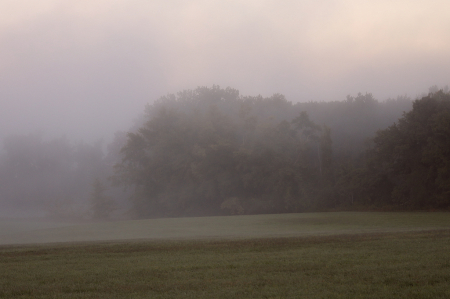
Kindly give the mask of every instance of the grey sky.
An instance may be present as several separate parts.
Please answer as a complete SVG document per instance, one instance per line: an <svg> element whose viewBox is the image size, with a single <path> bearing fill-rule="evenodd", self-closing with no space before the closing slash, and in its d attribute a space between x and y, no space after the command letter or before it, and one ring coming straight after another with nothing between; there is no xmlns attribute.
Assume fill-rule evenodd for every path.
<svg viewBox="0 0 450 299"><path fill-rule="evenodd" d="M450 83L450 1L444 0L311 1L232 0L228 1L204 0L183 1L103 0L0 0L0 138L11 133L26 133L39 130L51 135L67 134L69 138L91 140L103 136L109 139L114 131L127 129L138 114L142 112L145 104L165 94L214 84L234 87L245 95L283 93L290 101L343 100L348 93L371 92L380 100L406 94L414 97L432 85L444 86Z"/></svg>

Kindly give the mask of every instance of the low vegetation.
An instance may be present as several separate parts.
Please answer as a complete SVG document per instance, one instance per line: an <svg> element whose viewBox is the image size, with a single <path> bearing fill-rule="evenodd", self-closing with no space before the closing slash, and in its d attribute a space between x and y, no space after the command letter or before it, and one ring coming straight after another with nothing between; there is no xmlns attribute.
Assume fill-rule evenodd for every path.
<svg viewBox="0 0 450 299"><path fill-rule="evenodd" d="M450 230L424 232L326 236L318 237L254 239L227 241L172 241L90 244L51 245L16 247L0 247L0 298L449 298L450 260L448 253L450 246Z"/></svg>
<svg viewBox="0 0 450 299"><path fill-rule="evenodd" d="M97 242L59 243L36 245L0 245L0 298L449 298L450 270L450 227L449 215L444 213L326 213L322 214L292 214L148 220L122 223L127 228L129 236L137 233L132 231L144 227L146 223L166 225L166 234L180 226L191 223L191 233L185 228L185 238L171 238L165 239L161 236L146 240ZM193 231L202 229L206 223L217 230L217 234L201 237ZM96 232L98 238L108 225L113 232L121 223L103 223ZM297 235L283 235L288 228L299 231ZM245 225L250 225L246 234L239 234L238 225L243 225L242 232L246 231ZM60 228L59 233L70 231L73 227ZM264 235L262 230L273 229ZM220 232L219 227L225 228L225 232Z"/></svg>
<svg viewBox="0 0 450 299"><path fill-rule="evenodd" d="M408 232L426 230L433 230L450 229L449 213L438 212L430 213L418 212L414 213L346 212L336 212L332 213L311 213L256 215L201 217L168 218L107 222L74 223L70 222L27 221L19 220L0 221L0 244L23 244L73 242L107 241L142 240L185 240L214 238L218 239L290 237L300 237L314 235L358 234L363 233Z"/></svg>

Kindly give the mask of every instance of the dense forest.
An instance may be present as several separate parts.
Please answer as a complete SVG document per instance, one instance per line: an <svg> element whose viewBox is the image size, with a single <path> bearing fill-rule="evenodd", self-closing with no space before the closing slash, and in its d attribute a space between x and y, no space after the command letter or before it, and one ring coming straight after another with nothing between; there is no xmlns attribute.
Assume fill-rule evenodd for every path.
<svg viewBox="0 0 450 299"><path fill-rule="evenodd" d="M29 209L47 216L102 219L192 216L348 210L414 210L450 208L450 94L447 90L430 89L430 93L413 101L405 96L379 102L370 93L348 96L345 101L292 103L279 93L267 98L260 96L241 96L236 89L215 86L188 90L165 96L146 106L144 115L126 132L117 132L113 141L105 147L99 142L93 145L81 143L73 145L66 137L47 141L38 134L8 136L4 141L4 149L0 156L0 205L4 210Z"/></svg>

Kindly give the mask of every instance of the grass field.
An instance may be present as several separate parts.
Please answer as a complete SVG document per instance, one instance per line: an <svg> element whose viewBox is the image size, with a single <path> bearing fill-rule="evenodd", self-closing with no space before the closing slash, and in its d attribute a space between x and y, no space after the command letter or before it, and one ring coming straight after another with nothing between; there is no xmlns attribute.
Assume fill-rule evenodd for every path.
<svg viewBox="0 0 450 299"><path fill-rule="evenodd" d="M300 214L164 219L74 225L39 222L41 226L11 221L0 222L0 238L5 245L0 246L0 298L450 298L450 213L324 213L320 214ZM22 244L36 242L44 244Z"/></svg>
<svg viewBox="0 0 450 299"><path fill-rule="evenodd" d="M94 223L72 223L41 221L0 220L0 244L26 244L68 242L138 240L206 239L213 238L220 239L284 237L293 237L313 235L324 235L347 234L381 232L399 232L444 229L450 229L450 213L400 213L341 212L337 213L311 213L216 217L172 218L141 220Z"/></svg>

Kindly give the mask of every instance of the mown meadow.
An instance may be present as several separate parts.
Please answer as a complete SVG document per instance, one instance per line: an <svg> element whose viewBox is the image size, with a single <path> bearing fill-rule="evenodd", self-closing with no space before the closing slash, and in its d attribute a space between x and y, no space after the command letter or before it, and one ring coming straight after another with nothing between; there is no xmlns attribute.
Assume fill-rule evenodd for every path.
<svg viewBox="0 0 450 299"><path fill-rule="evenodd" d="M31 239L26 245L25 238L34 232L16 224L16 243L6 232L5 223L13 230L11 222L2 222L0 256L0 298L450 298L450 213L318 213L314 214L297 214L163 219L70 225L54 227L48 224L35 227L34 233L42 239ZM62 239L64 231L68 234Z"/></svg>

